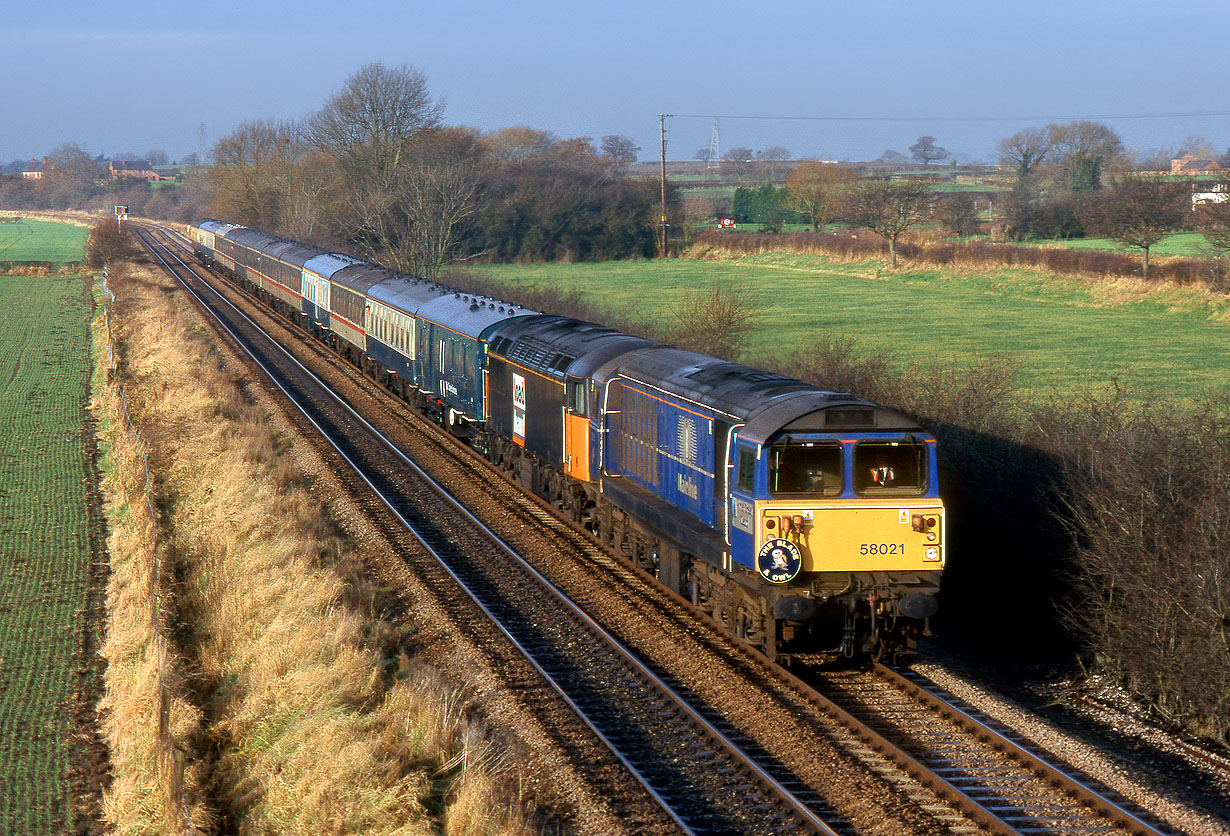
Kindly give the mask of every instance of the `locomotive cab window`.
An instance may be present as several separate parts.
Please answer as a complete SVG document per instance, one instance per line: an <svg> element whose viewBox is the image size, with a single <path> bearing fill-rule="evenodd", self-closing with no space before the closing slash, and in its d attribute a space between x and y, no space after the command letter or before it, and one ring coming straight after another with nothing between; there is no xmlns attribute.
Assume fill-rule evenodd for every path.
<svg viewBox="0 0 1230 836"><path fill-rule="evenodd" d="M855 489L861 495L917 495L925 489L927 480L926 446L911 439L898 442L862 442L856 446L854 453Z"/></svg>
<svg viewBox="0 0 1230 836"><path fill-rule="evenodd" d="M587 417L586 380L569 377L566 380L566 388L567 406L570 413L582 417Z"/></svg>
<svg viewBox="0 0 1230 836"><path fill-rule="evenodd" d="M842 449L840 443L824 442L795 441L775 444L769 449L769 487L774 496L799 496L810 495L835 496L841 493L843 484Z"/></svg>
<svg viewBox="0 0 1230 836"><path fill-rule="evenodd" d="M740 490L750 494L754 489L754 481L756 457L754 452L744 449L739 450L737 477L737 485Z"/></svg>

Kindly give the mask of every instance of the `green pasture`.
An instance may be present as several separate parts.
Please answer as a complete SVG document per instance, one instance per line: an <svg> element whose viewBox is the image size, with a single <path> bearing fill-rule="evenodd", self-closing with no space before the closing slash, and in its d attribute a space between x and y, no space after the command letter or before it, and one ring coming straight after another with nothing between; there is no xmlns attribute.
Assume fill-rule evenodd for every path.
<svg viewBox="0 0 1230 836"><path fill-rule="evenodd" d="M1002 269L957 272L938 269L890 270L883 261L841 263L814 255L770 254L725 261L666 260L560 265L501 265L482 268L484 273L503 283L527 283L582 289L592 301L616 311L632 310L641 317L664 317L685 294L715 281L750 283L766 310L743 359L756 366L784 360L800 346L824 333L852 337L863 350L889 350L898 369L935 362L958 367L976 357L1005 353L1024 362L1020 384L1031 395L1067 394L1086 384L1099 385L1118 379L1137 389L1182 398L1195 397L1208 390L1230 392L1230 301L1191 288L1134 296L1131 286L1059 277L1031 269Z"/></svg>
<svg viewBox="0 0 1230 836"><path fill-rule="evenodd" d="M684 187L679 190L682 199L693 198L700 198L722 200L733 200L735 189L733 186L698 186L694 187Z"/></svg>
<svg viewBox="0 0 1230 836"><path fill-rule="evenodd" d="M84 260L88 229L70 224L27 219L22 219L14 223L8 218L0 218L0 262L44 261L49 262L78 262Z"/></svg>
<svg viewBox="0 0 1230 836"><path fill-rule="evenodd" d="M90 466L84 414L88 397L90 308L83 279L74 277L0 277L0 833L74 833L71 791L66 774L78 745L70 730L69 706L81 657L90 556L87 505Z"/></svg>
<svg viewBox="0 0 1230 836"><path fill-rule="evenodd" d="M1149 249L1152 256L1204 257L1209 253L1209 246L1203 235L1195 232L1180 232L1169 236ZM1020 242L1025 246L1041 246L1062 247L1078 250L1109 251L1141 254L1141 249L1126 246L1111 238L1089 238L1055 239L1042 239Z"/></svg>

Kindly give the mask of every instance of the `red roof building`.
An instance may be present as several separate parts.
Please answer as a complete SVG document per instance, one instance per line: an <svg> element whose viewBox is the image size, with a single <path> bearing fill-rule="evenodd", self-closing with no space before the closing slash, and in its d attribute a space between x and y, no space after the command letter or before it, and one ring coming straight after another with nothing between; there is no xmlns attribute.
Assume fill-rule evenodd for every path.
<svg viewBox="0 0 1230 836"><path fill-rule="evenodd" d="M1171 159L1170 175L1184 175L1215 174L1224 171L1224 167L1214 160L1199 160L1193 154L1188 153L1177 159Z"/></svg>

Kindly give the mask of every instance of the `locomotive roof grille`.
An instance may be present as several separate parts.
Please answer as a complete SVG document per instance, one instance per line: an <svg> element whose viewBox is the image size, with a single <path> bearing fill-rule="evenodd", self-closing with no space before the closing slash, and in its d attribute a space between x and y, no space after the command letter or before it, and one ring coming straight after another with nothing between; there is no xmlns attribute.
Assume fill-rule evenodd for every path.
<svg viewBox="0 0 1230 836"><path fill-rule="evenodd" d="M845 406L837 408L830 408L823 410L825 427L876 427L876 412L874 408Z"/></svg>

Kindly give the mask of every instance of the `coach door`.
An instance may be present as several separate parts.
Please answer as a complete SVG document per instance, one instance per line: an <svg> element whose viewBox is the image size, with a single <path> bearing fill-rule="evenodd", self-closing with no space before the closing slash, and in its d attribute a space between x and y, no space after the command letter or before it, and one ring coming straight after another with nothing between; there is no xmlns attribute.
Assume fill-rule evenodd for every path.
<svg viewBox="0 0 1230 836"><path fill-rule="evenodd" d="M564 428L564 460L565 472L577 479L585 481L590 480L589 467L589 451L588 386L585 378L566 377L565 383Z"/></svg>

